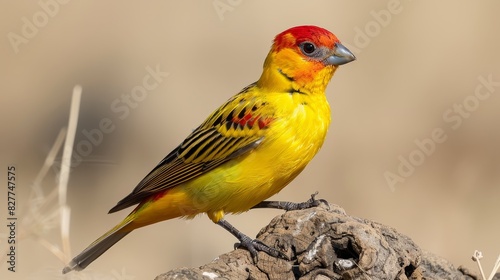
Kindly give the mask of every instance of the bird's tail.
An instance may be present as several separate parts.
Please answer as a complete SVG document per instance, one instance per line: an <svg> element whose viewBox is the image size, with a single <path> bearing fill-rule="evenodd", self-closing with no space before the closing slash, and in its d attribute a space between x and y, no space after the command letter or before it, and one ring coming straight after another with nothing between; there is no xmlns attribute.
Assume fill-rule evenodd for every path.
<svg viewBox="0 0 500 280"><path fill-rule="evenodd" d="M107 232L102 236L91 244L84 250L82 252L72 259L70 263L63 269L63 275L73 270L78 271L82 270L85 268L96 259L121 239L131 232L131 230L123 230L132 220L126 220Z"/></svg>

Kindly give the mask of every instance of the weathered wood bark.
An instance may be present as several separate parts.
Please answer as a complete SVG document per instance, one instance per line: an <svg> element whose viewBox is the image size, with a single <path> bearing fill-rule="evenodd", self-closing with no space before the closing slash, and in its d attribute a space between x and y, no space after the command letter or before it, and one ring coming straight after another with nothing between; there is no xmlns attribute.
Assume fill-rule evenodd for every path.
<svg viewBox="0 0 500 280"><path fill-rule="evenodd" d="M289 211L275 218L256 237L266 244L285 252L291 261L273 258L259 251L258 262L254 263L248 251L244 249L238 249L222 255L211 262L198 268L182 268L173 270L156 277L156 280L181 279L314 279L456 279L480 279L463 267L456 268L445 260L430 253L424 252L408 237L399 233L394 229L372 221L347 215L343 209L337 206L323 204L318 207L295 211Z"/></svg>

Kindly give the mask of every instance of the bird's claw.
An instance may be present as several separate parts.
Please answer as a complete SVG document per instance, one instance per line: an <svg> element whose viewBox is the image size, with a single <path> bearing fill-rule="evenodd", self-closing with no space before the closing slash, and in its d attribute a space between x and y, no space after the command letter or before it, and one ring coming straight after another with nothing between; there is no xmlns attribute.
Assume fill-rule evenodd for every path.
<svg viewBox="0 0 500 280"><path fill-rule="evenodd" d="M318 199L314 198L319 194L316 192L312 194L310 199L304 202L298 203L288 202L286 206L287 206L285 210L289 211L292 210L301 210L319 206L319 205L323 203L327 205L329 205L327 201L323 199Z"/></svg>
<svg viewBox="0 0 500 280"><path fill-rule="evenodd" d="M235 248L244 247L249 251L255 263L258 259L258 251L264 252L265 253L276 258L280 258L285 260L289 260L289 258L282 252L274 248L272 248L265 244L261 241L256 239L252 239L247 236L244 236L240 241L240 243L235 243Z"/></svg>
<svg viewBox="0 0 500 280"><path fill-rule="evenodd" d="M311 194L311 198L305 202L301 203L298 203L299 207L299 209L305 209L309 208L316 207L323 203L324 204L328 205L329 203L324 199L316 199L316 197L318 194L318 192L314 192L316 193Z"/></svg>
<svg viewBox="0 0 500 280"><path fill-rule="evenodd" d="M327 201L323 199L317 199L315 198L318 193L317 191L316 193L312 194L310 199L304 202L298 203L294 202L280 201L263 201L259 203L253 207L251 208L272 208L286 210L284 211L301 210L316 207L323 203L324 204L328 205Z"/></svg>

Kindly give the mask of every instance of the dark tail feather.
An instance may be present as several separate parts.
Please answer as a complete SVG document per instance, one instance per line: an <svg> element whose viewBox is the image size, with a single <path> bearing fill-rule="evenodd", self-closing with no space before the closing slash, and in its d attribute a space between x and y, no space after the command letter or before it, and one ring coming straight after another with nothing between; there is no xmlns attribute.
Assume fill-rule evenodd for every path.
<svg viewBox="0 0 500 280"><path fill-rule="evenodd" d="M85 268L96 259L116 243L132 231L119 231L130 222L120 226L109 231L90 245L78 255L72 259L70 263L63 269L62 273L65 274L73 270L78 271L82 270Z"/></svg>

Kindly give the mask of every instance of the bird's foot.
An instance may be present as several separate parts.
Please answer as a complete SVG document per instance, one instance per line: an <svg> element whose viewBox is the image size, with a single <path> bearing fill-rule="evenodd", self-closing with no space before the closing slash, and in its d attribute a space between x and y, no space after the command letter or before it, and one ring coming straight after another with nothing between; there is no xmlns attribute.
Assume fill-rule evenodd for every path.
<svg viewBox="0 0 500 280"><path fill-rule="evenodd" d="M225 219L221 219L216 223L228 231L239 240L240 243L235 244L235 249L241 246L247 248L253 258L254 262L257 262L258 256L258 251L264 252L271 256L288 260L290 259L282 252L276 249L270 247L259 240L250 238L250 237L244 234L229 223Z"/></svg>
<svg viewBox="0 0 500 280"><path fill-rule="evenodd" d="M256 239L253 239L245 235L244 235L239 239L240 243L235 243L235 249L241 247L245 247L250 253L255 263L257 263L258 259L258 251L264 252L265 253L276 258L280 258L285 260L289 260L289 258L282 252L276 249L272 248L265 244L261 241Z"/></svg>
<svg viewBox="0 0 500 280"><path fill-rule="evenodd" d="M315 198L318 193L319 192L314 192L316 193L312 194L310 199L304 202L299 203L283 201L263 201L251 208L272 208L281 209L287 211L296 210L300 210L319 206L322 203L328 205L327 201L323 199L317 199Z"/></svg>

